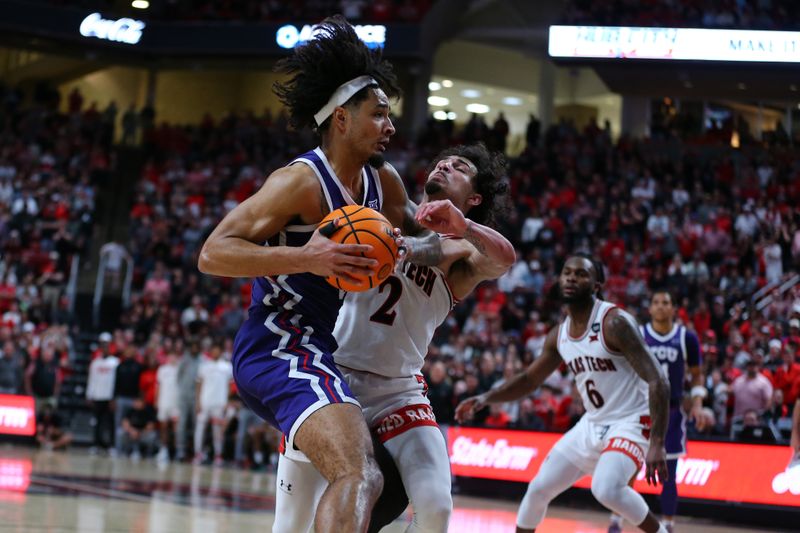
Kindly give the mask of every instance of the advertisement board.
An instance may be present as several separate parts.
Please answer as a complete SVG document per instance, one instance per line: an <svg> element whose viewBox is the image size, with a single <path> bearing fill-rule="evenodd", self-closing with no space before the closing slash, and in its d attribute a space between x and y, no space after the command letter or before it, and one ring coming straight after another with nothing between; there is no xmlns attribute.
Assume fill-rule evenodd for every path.
<svg viewBox="0 0 800 533"><path fill-rule="evenodd" d="M787 468L791 453L787 447L720 442L691 441L688 445L688 455L679 459L676 479L680 497L719 501L794 507L800 508L800 466ZM448 434L448 442L451 466L454 475L467 477L514 481L527 483L534 477L546 455L561 435L550 433L451 427ZM634 488L641 493L659 494L660 488L646 484L643 469L635 481ZM574 485L579 488L591 488L591 479L585 476Z"/></svg>
<svg viewBox="0 0 800 533"><path fill-rule="evenodd" d="M35 406L33 397L29 396L24 396L0 394L0 434L32 436L36 434Z"/></svg>
<svg viewBox="0 0 800 533"><path fill-rule="evenodd" d="M291 20L280 23L253 21L167 21L120 17L107 13L73 7L50 6L44 11L38 4L13 0L0 0L0 41L22 36L52 39L98 50L105 50L128 56L144 56L155 54L162 56L283 57L295 46L304 42L313 36L315 20ZM369 47L381 47L387 57L417 57L421 52L419 24L356 25L356 32Z"/></svg>
<svg viewBox="0 0 800 533"><path fill-rule="evenodd" d="M597 26L549 26L549 56L559 58L679 60L736 62L763 62L800 63L800 32L720 29L639 27Z"/></svg>

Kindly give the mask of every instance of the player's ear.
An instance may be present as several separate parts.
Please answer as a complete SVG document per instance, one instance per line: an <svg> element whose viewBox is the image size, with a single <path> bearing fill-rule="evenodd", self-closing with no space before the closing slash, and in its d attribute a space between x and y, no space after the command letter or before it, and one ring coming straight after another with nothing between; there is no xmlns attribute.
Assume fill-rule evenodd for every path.
<svg viewBox="0 0 800 533"><path fill-rule="evenodd" d="M348 112L345 108L341 106L337 106L334 110L331 117L331 125L336 128L340 131L343 131L346 125L348 117Z"/></svg>
<svg viewBox="0 0 800 533"><path fill-rule="evenodd" d="M467 205L471 207L473 207L481 204L482 202L482 195L476 193L471 195L467 198Z"/></svg>

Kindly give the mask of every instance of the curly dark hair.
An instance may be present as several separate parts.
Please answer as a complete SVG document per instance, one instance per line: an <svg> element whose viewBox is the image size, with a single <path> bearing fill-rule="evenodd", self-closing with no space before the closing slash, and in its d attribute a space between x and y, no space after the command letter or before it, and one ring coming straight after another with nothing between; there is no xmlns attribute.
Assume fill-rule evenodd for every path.
<svg viewBox="0 0 800 533"><path fill-rule="evenodd" d="M336 89L344 83L363 75L368 75L377 81L379 87L391 98L398 98L402 93L390 63L382 59L382 52L380 48L371 49L359 38L354 29L340 14L327 18L315 27L314 38L295 48L291 55L278 61L273 71L291 76L287 82L274 82L273 90L283 104L289 109L291 125L298 129L308 126L319 131L324 131L331 125L328 118L318 127L313 117L327 102ZM367 99L371 85L361 90L348 100L347 105L357 104Z"/></svg>
<svg viewBox="0 0 800 533"><path fill-rule="evenodd" d="M460 145L446 149L440 153L431 163L429 170L433 169L438 162L448 157L455 156L463 157L475 165L477 172L472 181L474 192L482 196L482 202L468 210L465 216L477 223L496 228L499 221L506 216L509 210L509 201L508 196L509 186L506 180L507 163L504 155L498 152L490 152L482 142L468 145Z"/></svg>

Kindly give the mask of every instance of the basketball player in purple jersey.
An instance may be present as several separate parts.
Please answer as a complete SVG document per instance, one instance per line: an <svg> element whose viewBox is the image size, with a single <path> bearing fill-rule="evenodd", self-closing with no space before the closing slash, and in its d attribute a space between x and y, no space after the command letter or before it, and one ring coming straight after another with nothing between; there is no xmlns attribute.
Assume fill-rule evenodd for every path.
<svg viewBox="0 0 800 533"><path fill-rule="evenodd" d="M371 251L369 246L335 244L315 228L327 213L348 204L364 205L380 211L407 235L424 235L403 238L408 261L435 266L443 256L438 235L422 229L414 220L415 210L396 171L380 157L395 130L389 117L389 99L400 93L391 65L381 59L380 49L369 50L343 17L330 17L319 25L314 37L276 65L276 70L289 76L288 81L274 84L275 93L289 109L294 127L312 126L319 133L322 145L272 173L258 192L231 211L216 227L203 246L198 265L201 272L221 276L254 278L249 316L236 336L232 361L239 394L248 407L285 434L287 454L302 452L329 482L316 510L315 532L364 532L384 481L376 463L371 438L360 407L334 363L333 354L337 347L332 332L341 302L341 293L325 281L325 276L338 276L357 283L355 276L372 273L378 262L360 255Z"/></svg>
<svg viewBox="0 0 800 533"><path fill-rule="evenodd" d="M706 395L701 367L700 346L696 334L674 321L675 311L671 294L663 290L657 290L652 295L649 310L651 321L641 328L642 335L651 352L670 381L670 406L668 427L665 444L669 477L662 483L661 506L663 522L667 530L672 533L677 509L677 496L676 475L678 458L686 454L686 437L684 413L681 406L684 392L685 366L689 368L692 381L691 395L692 405L690 417L700 431L705 427L705 419L702 413L702 402ZM618 515L612 515L612 522L609 528L609 533L622 532L622 518Z"/></svg>

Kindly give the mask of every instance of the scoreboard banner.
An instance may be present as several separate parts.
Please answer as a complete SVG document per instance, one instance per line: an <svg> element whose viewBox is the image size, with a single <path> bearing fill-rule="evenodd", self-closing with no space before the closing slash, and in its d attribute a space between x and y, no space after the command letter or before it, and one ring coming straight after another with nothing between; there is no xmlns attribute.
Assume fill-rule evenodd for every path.
<svg viewBox="0 0 800 533"><path fill-rule="evenodd" d="M639 27L599 26L558 26L549 27L549 56L556 58L677 60L738 62L760 62L800 63L800 32L719 29Z"/></svg>
<svg viewBox="0 0 800 533"><path fill-rule="evenodd" d="M689 441L687 456L679 459L676 478L680 497L735 503L747 503L800 508L800 466L787 467L791 456L789 447L719 442ZM536 432L450 427L448 433L448 444L452 473L457 476L521 482L527 483L535 476L544 459L561 434ZM640 493L658 494L661 488L647 485L641 470L633 487ZM587 476L575 483L576 488L590 488L592 479Z"/></svg>

